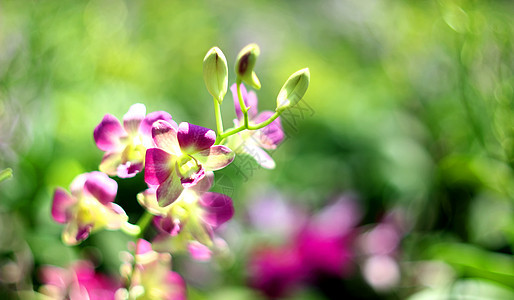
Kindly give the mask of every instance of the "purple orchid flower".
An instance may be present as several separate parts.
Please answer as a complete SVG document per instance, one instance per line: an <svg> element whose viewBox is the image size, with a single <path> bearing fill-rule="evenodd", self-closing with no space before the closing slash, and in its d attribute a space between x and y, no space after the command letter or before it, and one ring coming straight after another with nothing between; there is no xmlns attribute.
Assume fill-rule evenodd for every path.
<svg viewBox="0 0 514 300"><path fill-rule="evenodd" d="M146 107L142 104L137 103L131 106L123 118L123 127L115 116L109 114L105 115L101 122L94 130L94 139L99 149L106 152L99 167L99 170L111 176L117 176L121 178L129 178L134 176L142 170L144 166L144 159L147 148L154 147L153 141L151 137L151 128L153 123L158 120L164 120L173 126L178 127L172 119L171 115L163 111L158 111L150 113L146 116Z"/></svg>
<svg viewBox="0 0 514 300"><path fill-rule="evenodd" d="M123 264L122 268L129 282L129 289L120 289L117 293L121 298L130 299L145 299L168 300L186 300L186 283L178 273L171 271L171 255L168 253L159 253L153 250L151 245L147 240L139 239L135 247L135 257L131 257Z"/></svg>
<svg viewBox="0 0 514 300"><path fill-rule="evenodd" d="M74 179L70 185L71 195L62 188L57 188L54 194L52 208L52 215L55 221L60 223L67 224L63 232L62 237L64 243L71 245L77 244L88 237L90 233L104 228L112 230L119 229L124 226L129 219L121 207L113 203L117 192L117 183L105 174L97 171L89 173L81 174Z"/></svg>
<svg viewBox="0 0 514 300"><path fill-rule="evenodd" d="M201 260L207 260L212 253L211 248L223 244L221 241L215 242L219 239L214 236L214 230L231 219L234 214L234 208L231 198L223 194L212 192L208 192L213 183L214 174L208 171L204 178L198 182L195 186L185 189L178 199L171 205L164 208L160 207L157 200L155 187L151 187L144 192L139 194L137 198L141 205L146 208L149 212L156 215L153 221L155 226L161 233L157 243L163 246L157 249L168 249L171 244L171 248L179 251L188 249L192 257Z"/></svg>
<svg viewBox="0 0 514 300"><path fill-rule="evenodd" d="M183 122L178 126L178 130L171 124L165 121L156 121L152 127L152 136L157 148L148 149L146 153L146 159L145 180L148 185L158 185L156 192L159 205L164 207L171 204L180 196L184 189L195 185L204 177L206 172L222 169L233 161L235 155L228 147L221 145L214 145L216 137L215 131L203 127Z"/></svg>
<svg viewBox="0 0 514 300"><path fill-rule="evenodd" d="M40 289L41 293L54 299L78 299L101 300L115 299L115 292L121 285L104 274L95 272L94 267L89 261L78 261L69 268L65 269L53 266L43 266L40 273L40 277L43 284Z"/></svg>
<svg viewBox="0 0 514 300"><path fill-rule="evenodd" d="M257 163L263 167L269 169L275 168L275 163L271 156L263 149L270 150L274 149L284 140L284 134L279 117L267 126L261 129L253 131L244 131L232 136L228 137L228 145L238 153L244 153L253 156ZM247 92L245 86L241 83L241 92L245 105L249 107L248 112L249 122L257 124L267 120L275 113L271 111L263 111L258 114L258 100L254 91ZM243 123L243 116L237 94L237 84L232 84L231 89L233 95L237 119L234 122L236 127Z"/></svg>

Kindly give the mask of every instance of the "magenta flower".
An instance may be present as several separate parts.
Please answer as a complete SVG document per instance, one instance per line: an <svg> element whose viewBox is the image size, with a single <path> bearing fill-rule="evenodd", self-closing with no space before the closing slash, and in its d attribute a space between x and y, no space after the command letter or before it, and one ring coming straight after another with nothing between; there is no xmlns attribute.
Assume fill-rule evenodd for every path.
<svg viewBox="0 0 514 300"><path fill-rule="evenodd" d="M248 267L249 273L249 285L252 287L261 291L270 299L276 299L290 295L293 291L299 287L306 276L308 271L305 267L299 252L295 248L290 245L277 248L264 248L258 249L251 254Z"/></svg>
<svg viewBox="0 0 514 300"><path fill-rule="evenodd" d="M198 182L195 186L185 189L177 200L172 204L163 208L159 206L155 192L155 188L150 188L137 196L139 201L149 212L156 215L153 221L155 226L161 233L157 243L159 245L157 249L164 249L176 251L180 251L189 250L192 256L201 260L205 260L209 258L211 253L211 248L221 244L223 242L215 243L214 230L232 218L234 211L233 204L231 198L223 194L208 191L212 185L214 176L212 172L207 172L204 178Z"/></svg>
<svg viewBox="0 0 514 300"><path fill-rule="evenodd" d="M275 168L275 162L271 157L264 149L270 150L275 149L278 144L284 139L284 134L279 117L267 126L261 129L253 131L246 130L228 138L228 145L238 153L251 155L262 167L269 169ZM247 92L246 88L241 83L241 92L245 105L249 107L248 112L249 122L257 124L267 120L275 113L271 111L263 111L258 114L258 99L254 91ZM237 119L234 120L235 126L238 126L243 123L243 116L237 94L237 84L232 84L231 89L233 95Z"/></svg>
<svg viewBox="0 0 514 300"><path fill-rule="evenodd" d="M39 291L52 299L75 299L104 300L115 299L115 291L119 288L120 284L103 274L95 272L93 265L89 262L85 261L77 261L74 265L67 269L51 266L43 266L40 273L40 277L43 284Z"/></svg>
<svg viewBox="0 0 514 300"><path fill-rule="evenodd" d="M139 239L136 245L135 257L130 257L130 261L125 261L122 267L124 274L130 282L128 290L121 289L117 292L117 296L124 299L155 300L186 300L186 286L185 282L178 273L171 271L171 256L167 253L159 253L153 250L151 245L147 240Z"/></svg>
<svg viewBox="0 0 514 300"><path fill-rule="evenodd" d="M70 185L71 195L62 188L57 188L54 194L52 208L52 215L55 221L60 223L67 224L63 232L62 237L65 244L72 245L77 244L88 237L90 233L104 228L113 230L121 228L127 224L128 218L121 207L113 203L117 192L117 183L105 174L100 172L83 173L76 177Z"/></svg>
<svg viewBox="0 0 514 300"><path fill-rule="evenodd" d="M353 270L353 247L355 235L355 228L361 217L360 208L352 198L343 195L335 202L309 218L305 223L301 222L297 224L295 218L288 220L301 227L299 231L290 231L291 236L286 237L287 243L278 247L265 247L253 252L249 264L250 275L249 280L250 285L264 292L268 297L273 298L281 297L291 293L297 286L316 281L320 276L341 277L348 276ZM297 219L304 219L303 213L297 213ZM269 220L268 216L257 214L254 218L259 216ZM272 210L272 203L268 203L265 207ZM288 217L283 218L287 223Z"/></svg>
<svg viewBox="0 0 514 300"><path fill-rule="evenodd" d="M212 171L222 169L233 161L235 155L228 147L220 145L214 145L216 135L214 131L203 127L183 122L178 126L178 130L167 121L158 121L153 124L152 131L153 140L158 148L147 149L146 158L145 180L148 185L158 185L156 192L159 205L164 207L174 202L181 194L184 188L192 187L204 177L206 171Z"/></svg>
<svg viewBox="0 0 514 300"><path fill-rule="evenodd" d="M99 149L106 152L99 167L99 170L111 176L117 176L121 178L128 178L134 176L143 169L146 149L154 146L151 136L151 127L154 122L158 120L164 120L176 127L176 124L168 113L161 111L152 112L145 117L146 109L143 104L135 104L130 107L128 112L123 116L123 127L115 116L109 114L105 115L101 122L94 130L94 139Z"/></svg>

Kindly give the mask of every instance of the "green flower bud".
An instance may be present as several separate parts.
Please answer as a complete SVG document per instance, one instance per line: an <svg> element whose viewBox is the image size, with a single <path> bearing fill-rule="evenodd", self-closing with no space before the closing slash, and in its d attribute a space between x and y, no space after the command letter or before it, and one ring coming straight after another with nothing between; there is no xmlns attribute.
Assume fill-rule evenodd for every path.
<svg viewBox="0 0 514 300"><path fill-rule="evenodd" d="M256 89L260 89L261 85L259 80L257 76L253 70L257 59L260 53L260 50L257 44L249 44L240 51L237 58L236 63L235 70L238 77L244 82Z"/></svg>
<svg viewBox="0 0 514 300"><path fill-rule="evenodd" d="M296 72L290 76L281 89L278 95L277 100L277 106L276 111L280 112L291 107L295 105L302 99L306 92L310 81L310 73L308 68L305 68Z"/></svg>
<svg viewBox="0 0 514 300"><path fill-rule="evenodd" d="M226 95L228 87L228 71L227 62L225 57L222 51L217 47L212 47L207 53L204 59L203 64L203 68L204 80L207 88L210 94L221 104L225 95Z"/></svg>

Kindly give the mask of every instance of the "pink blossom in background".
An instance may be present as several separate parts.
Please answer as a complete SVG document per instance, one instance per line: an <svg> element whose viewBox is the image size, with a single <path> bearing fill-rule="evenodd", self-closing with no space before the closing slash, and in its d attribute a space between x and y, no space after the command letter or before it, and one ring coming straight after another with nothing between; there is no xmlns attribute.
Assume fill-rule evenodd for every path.
<svg viewBox="0 0 514 300"><path fill-rule="evenodd" d="M65 269L53 266L43 266L40 271L40 276L42 284L40 291L43 294L55 299L86 300L104 300L115 299L115 292L122 284L103 274L95 272L93 265L89 262L85 261L78 261L69 268Z"/></svg>
<svg viewBox="0 0 514 300"><path fill-rule="evenodd" d="M291 293L299 286L315 281L318 276L326 276L345 277L351 275L354 269L354 259L353 246L356 234L355 227L360 220L362 214L359 206L351 196L341 196L333 203L327 206L316 214L306 217L306 221L298 224L303 224L303 228L297 231L291 231L291 235L285 238L285 242L280 246L261 246L252 252L248 265L249 275L249 285L260 290L270 298L282 297ZM259 206L273 211L272 206L270 202L265 206ZM254 218L259 215L254 212L249 212ZM305 216L298 214L298 220L302 220ZM296 219L291 218L291 222L295 223ZM265 213L261 217L268 219ZM280 206L282 202L278 201L276 203ZM258 224L258 220L252 220Z"/></svg>

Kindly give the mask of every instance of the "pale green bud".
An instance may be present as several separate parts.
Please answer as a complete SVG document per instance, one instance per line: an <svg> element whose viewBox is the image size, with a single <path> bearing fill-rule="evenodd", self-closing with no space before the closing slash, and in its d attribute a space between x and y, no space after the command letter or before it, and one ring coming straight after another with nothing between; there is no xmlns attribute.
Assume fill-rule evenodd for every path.
<svg viewBox="0 0 514 300"><path fill-rule="evenodd" d="M256 89L260 89L261 85L259 80L257 76L253 70L257 59L260 53L260 50L257 44L249 44L240 51L237 58L236 62L235 71L239 78L244 82Z"/></svg>
<svg viewBox="0 0 514 300"><path fill-rule="evenodd" d="M228 71L227 62L225 57L222 51L217 47L212 47L207 53L204 59L203 64L203 68L204 80L207 88L210 94L221 104L225 95L226 95L228 87Z"/></svg>
<svg viewBox="0 0 514 300"><path fill-rule="evenodd" d="M310 73L308 68L305 68L296 72L290 76L281 89L278 95L277 100L277 106L276 111L280 112L291 107L295 105L302 99L306 92L310 81Z"/></svg>

